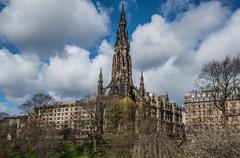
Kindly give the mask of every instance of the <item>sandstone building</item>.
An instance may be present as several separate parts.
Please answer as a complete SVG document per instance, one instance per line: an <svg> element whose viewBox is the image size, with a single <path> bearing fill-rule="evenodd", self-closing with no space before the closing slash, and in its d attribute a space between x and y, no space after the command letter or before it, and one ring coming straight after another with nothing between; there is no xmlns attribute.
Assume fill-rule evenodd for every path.
<svg viewBox="0 0 240 158"><path fill-rule="evenodd" d="M94 129L95 115L95 100L93 99L90 99L86 100L77 100L60 102L53 105L45 106L37 108L37 112L40 119L41 119L42 123L51 124L57 129L61 131L65 129L72 129L77 137L82 139L83 138L87 138L90 136Z"/></svg>
<svg viewBox="0 0 240 158"><path fill-rule="evenodd" d="M186 131L188 135L192 132L198 132L203 131L209 128L213 128L219 131L222 127L222 123L223 119L222 118L221 112L214 104L213 97L211 96L211 92L191 91L185 95L185 99L184 104L185 102L186 123ZM240 114L239 116L240 110L240 89L237 89L234 94L229 97L228 96L227 105L227 114L231 114L232 116L227 118L228 119L227 123L236 127L236 128L240 128Z"/></svg>

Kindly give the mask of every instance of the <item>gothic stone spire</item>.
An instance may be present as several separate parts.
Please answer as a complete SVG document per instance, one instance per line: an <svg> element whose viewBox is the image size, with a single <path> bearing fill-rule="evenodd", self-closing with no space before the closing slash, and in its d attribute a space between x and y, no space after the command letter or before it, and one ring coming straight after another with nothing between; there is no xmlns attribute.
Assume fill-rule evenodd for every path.
<svg viewBox="0 0 240 158"><path fill-rule="evenodd" d="M99 95L103 95L104 93L103 81L102 68L100 68L99 78L98 85L98 93Z"/></svg>
<svg viewBox="0 0 240 158"><path fill-rule="evenodd" d="M122 6L119 23L119 27L116 34L115 51L113 58L112 67L112 79L111 79L109 95L127 96L132 97L133 97L133 91L132 72L132 66L130 54L129 55L130 45L128 39L128 34L125 29L126 29L127 22L125 18L125 13L124 6Z"/></svg>
<svg viewBox="0 0 240 158"><path fill-rule="evenodd" d="M141 96L144 97L145 90L144 85L144 81L143 72L141 71L140 83L140 87L139 91Z"/></svg>
<svg viewBox="0 0 240 158"><path fill-rule="evenodd" d="M127 22L125 18L125 13L124 6L122 3L122 7L120 17L119 24L120 30L122 28L123 29L127 28L126 27Z"/></svg>

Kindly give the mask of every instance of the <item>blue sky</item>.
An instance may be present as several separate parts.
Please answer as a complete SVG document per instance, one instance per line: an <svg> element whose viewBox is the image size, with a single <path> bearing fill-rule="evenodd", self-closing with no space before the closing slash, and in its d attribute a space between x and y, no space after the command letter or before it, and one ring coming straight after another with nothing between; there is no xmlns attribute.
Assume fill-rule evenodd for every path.
<svg viewBox="0 0 240 158"><path fill-rule="evenodd" d="M202 65L212 59L220 60L227 55L235 56L239 55L240 49L237 42L240 38L239 32L240 28L240 0L234 0L154 0L150 2L145 0L124 0L120 1L112 0L95 0L91 1L79 0L55 0L51 1L45 0L0 0L0 111L5 111L13 114L18 112L17 107L33 94L41 92L48 93L58 99L76 99L95 93L99 68L103 67L104 79L104 84L109 83L111 71L111 60L114 48L115 34L118 22L120 4L125 4L128 23L127 27L131 44L131 53L133 60L133 77L136 87L138 84L140 71L144 70L146 90L157 95L168 93L171 99L182 106L185 93L193 89L193 80L196 79Z"/></svg>

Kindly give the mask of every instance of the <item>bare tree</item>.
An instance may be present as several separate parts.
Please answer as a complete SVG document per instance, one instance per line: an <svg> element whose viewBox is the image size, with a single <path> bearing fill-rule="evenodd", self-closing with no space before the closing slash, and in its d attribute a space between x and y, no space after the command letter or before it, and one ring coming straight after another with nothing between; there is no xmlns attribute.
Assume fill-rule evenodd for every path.
<svg viewBox="0 0 240 158"><path fill-rule="evenodd" d="M41 107L52 105L55 105L59 103L55 101L54 98L47 94L39 93L34 95L29 99L27 100L22 104L18 107L22 110L31 117L29 117L30 119L28 120L33 121L33 120L37 121L38 125L42 124L41 123L44 112L41 109Z"/></svg>
<svg viewBox="0 0 240 158"><path fill-rule="evenodd" d="M106 152L113 157L118 157L149 158L167 158L176 157L176 150L177 144L174 144L168 137L165 132L161 131L157 131L157 120L149 116L147 117L141 116L145 118L135 119L136 115L136 104L131 99L126 97L127 98L111 100L112 102L106 106L106 114L105 128L103 136L104 141L111 147ZM138 126L138 130L136 130L136 126Z"/></svg>
<svg viewBox="0 0 240 158"><path fill-rule="evenodd" d="M20 109L21 109L25 112L29 114L30 113L32 113L35 109L36 108L45 106L49 105L55 101L50 95L41 93L40 93L33 95L30 99L26 100L21 106L20 104Z"/></svg>
<svg viewBox="0 0 240 158"><path fill-rule="evenodd" d="M223 120L223 127L226 127L227 123L227 117L228 117L226 109L226 102L229 98L230 96L235 95L236 95L236 91L238 90L240 81L240 56L239 56L235 58L231 58L228 56L222 61L217 61L213 60L213 61L203 66L202 70L196 83L197 87L204 91L210 92L214 102L214 105L222 112Z"/></svg>
<svg viewBox="0 0 240 158"><path fill-rule="evenodd" d="M0 120L0 157L7 157L10 155L8 154L12 152L11 144L12 145L10 141L8 139L8 135L10 130L9 127L8 123L2 120Z"/></svg>
<svg viewBox="0 0 240 158"><path fill-rule="evenodd" d="M225 157L230 158L239 158L240 156L240 135L239 131L233 128L229 127L226 128L220 131L216 131L213 129L209 128L209 129L198 134L192 141L192 142L185 143L183 147L184 149L184 153L183 151L182 157L190 157L197 158L202 157L221 158Z"/></svg>
<svg viewBox="0 0 240 158"><path fill-rule="evenodd" d="M45 157L49 157L54 152L57 147L59 143L57 141L57 136L58 132L53 125L48 124L43 122L43 116L46 115L45 111L41 110L41 108L45 106L54 105L58 104L50 95L39 93L40 94L36 94L29 99L25 101L26 102L19 106L24 112L28 114L28 119L24 126L20 131L19 135L19 139L16 141L15 145L19 151L19 152L24 154L27 153L32 153L38 157L45 158Z"/></svg>
<svg viewBox="0 0 240 158"><path fill-rule="evenodd" d="M148 118L150 119L141 120L139 128L139 132L136 136L134 143L132 155L133 158L170 158L177 157L177 144L169 138L165 132L161 130L159 131L156 130L156 124L157 120L153 118Z"/></svg>

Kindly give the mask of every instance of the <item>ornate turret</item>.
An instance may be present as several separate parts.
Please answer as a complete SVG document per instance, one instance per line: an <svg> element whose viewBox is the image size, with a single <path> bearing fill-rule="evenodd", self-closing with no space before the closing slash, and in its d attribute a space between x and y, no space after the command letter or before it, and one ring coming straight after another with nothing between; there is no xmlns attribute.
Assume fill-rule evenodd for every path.
<svg viewBox="0 0 240 158"><path fill-rule="evenodd" d="M141 72L140 83L139 93L141 94L138 94L142 97L144 97L145 90L144 85L144 81L143 72Z"/></svg>
<svg viewBox="0 0 240 158"><path fill-rule="evenodd" d="M98 95L103 95L104 93L103 81L102 68L100 68L99 78L98 85Z"/></svg>
<svg viewBox="0 0 240 158"><path fill-rule="evenodd" d="M124 6L122 5L121 13L119 23L119 27L116 33L115 52L115 53L113 57L112 70L112 77L111 82L108 87L110 88L109 95L111 96L115 95L120 96L129 96L130 98L134 98L133 95L133 88L134 88L132 80L132 67L131 58L129 54L130 46L129 42L128 41L128 34L125 29L127 24L127 22L125 18L125 15Z"/></svg>

